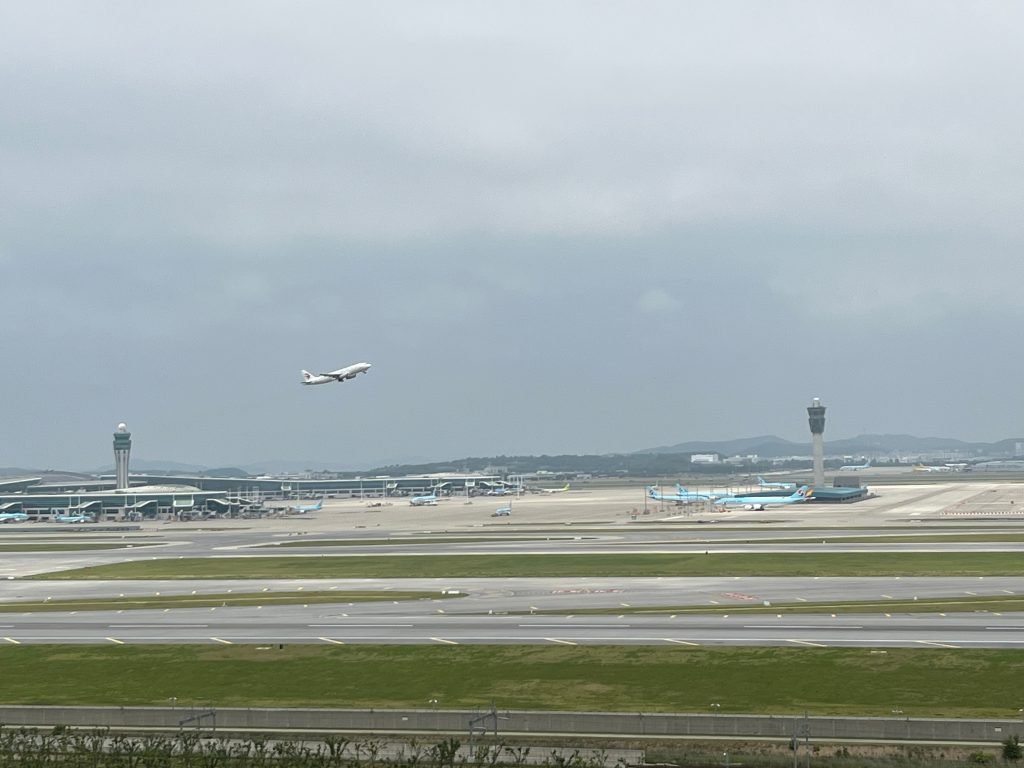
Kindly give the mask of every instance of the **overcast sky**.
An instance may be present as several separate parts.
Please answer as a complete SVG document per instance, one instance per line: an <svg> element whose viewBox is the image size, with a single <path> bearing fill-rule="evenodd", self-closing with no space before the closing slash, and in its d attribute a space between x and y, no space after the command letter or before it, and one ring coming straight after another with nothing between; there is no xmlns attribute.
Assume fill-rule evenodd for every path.
<svg viewBox="0 0 1024 768"><path fill-rule="evenodd" d="M111 463L111 434L120 420L134 432L133 457L225 466L274 459L321 461L356 469L391 461L500 454L621 452L683 441L772 434L807 439L806 405L816 395L829 407L826 438L886 431L990 441L1024 434L1022 327L1024 312L1024 54L1020 3L882 2L258 2L9 3L0 26L0 466L88 469ZM328 370L365 359L373 371L346 384L300 387L299 369Z"/></svg>

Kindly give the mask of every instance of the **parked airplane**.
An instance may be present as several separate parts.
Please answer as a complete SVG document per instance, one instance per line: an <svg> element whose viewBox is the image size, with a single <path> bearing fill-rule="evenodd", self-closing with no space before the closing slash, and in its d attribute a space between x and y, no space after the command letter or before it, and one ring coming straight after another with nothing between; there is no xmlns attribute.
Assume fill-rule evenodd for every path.
<svg viewBox="0 0 1024 768"><path fill-rule="evenodd" d="M318 511L322 509L323 500L322 498L314 504L310 505L295 505L287 507L289 512L301 514L313 511Z"/></svg>
<svg viewBox="0 0 1024 768"><path fill-rule="evenodd" d="M654 485L647 488L649 498L657 501L670 502L676 502L680 503L706 501L713 497L707 495L689 492L684 489L680 492L675 494L665 494L658 491ZM682 487L677 485L677 489Z"/></svg>
<svg viewBox="0 0 1024 768"><path fill-rule="evenodd" d="M62 523L81 523L92 522L93 520L91 516L86 514L79 514L75 515L57 515L54 519L55 522Z"/></svg>
<svg viewBox="0 0 1024 768"><path fill-rule="evenodd" d="M757 479L759 487L763 489L769 489L771 488L783 490L796 490L796 483L786 482L771 482L765 481L762 477L758 476Z"/></svg>
<svg viewBox="0 0 1024 768"><path fill-rule="evenodd" d="M413 506L436 506L438 501L436 494L431 494L427 495L423 495L410 498L410 504Z"/></svg>
<svg viewBox="0 0 1024 768"><path fill-rule="evenodd" d="M302 370L302 383L306 385L314 385L332 382L340 382L355 378L358 374L367 372L371 367L371 363L361 362L334 371L323 373L313 374L306 370Z"/></svg>
<svg viewBox="0 0 1024 768"><path fill-rule="evenodd" d="M716 499L725 496L731 496L732 492L728 489L719 488L717 489L710 489L705 492L698 492L690 491L679 483L676 483L677 494L682 495L692 495L694 494L702 496L706 498Z"/></svg>
<svg viewBox="0 0 1024 768"><path fill-rule="evenodd" d="M0 513L0 523L15 523L28 521L29 517L26 513L13 513L10 512L6 513Z"/></svg>
<svg viewBox="0 0 1024 768"><path fill-rule="evenodd" d="M764 510L767 506L784 505L804 502L812 496L814 488L804 485L789 496L754 496L756 495L723 497L715 501L716 505L730 506L735 505L751 510Z"/></svg>
<svg viewBox="0 0 1024 768"><path fill-rule="evenodd" d="M512 510L511 506L506 506L496 509L492 516L494 517L507 516L511 515Z"/></svg>
<svg viewBox="0 0 1024 768"><path fill-rule="evenodd" d="M844 465L840 467L840 471L855 471L869 468L871 465L871 459L867 459L864 464L858 465Z"/></svg>

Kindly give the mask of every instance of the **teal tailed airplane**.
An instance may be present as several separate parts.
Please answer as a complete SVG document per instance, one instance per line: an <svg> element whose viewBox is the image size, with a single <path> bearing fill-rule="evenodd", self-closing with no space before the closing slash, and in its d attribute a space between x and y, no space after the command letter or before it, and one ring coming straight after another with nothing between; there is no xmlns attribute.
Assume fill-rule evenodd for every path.
<svg viewBox="0 0 1024 768"><path fill-rule="evenodd" d="M765 481L762 477L758 476L757 479L759 488L764 489L796 490L796 483L788 482L771 482Z"/></svg>
<svg viewBox="0 0 1024 768"><path fill-rule="evenodd" d="M13 513L10 512L6 513L0 513L0 523L11 523L26 522L29 518L26 513Z"/></svg>
<svg viewBox="0 0 1024 768"><path fill-rule="evenodd" d="M677 484L677 494L665 494L658 491L654 485L647 488L649 498L659 501L676 502L680 503L704 501L710 500L712 497L708 495L690 492Z"/></svg>
<svg viewBox="0 0 1024 768"><path fill-rule="evenodd" d="M723 497L715 501L715 505L732 506L741 506L745 509L752 510L764 510L767 506L785 505L805 502L813 495L813 489L805 484L789 496L762 496L750 495Z"/></svg>

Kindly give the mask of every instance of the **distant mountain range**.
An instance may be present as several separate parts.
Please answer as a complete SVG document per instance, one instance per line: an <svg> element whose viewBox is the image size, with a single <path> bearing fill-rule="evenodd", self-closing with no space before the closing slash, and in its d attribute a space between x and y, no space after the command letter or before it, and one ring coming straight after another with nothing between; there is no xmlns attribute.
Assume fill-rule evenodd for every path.
<svg viewBox="0 0 1024 768"><path fill-rule="evenodd" d="M1011 438L992 443L963 441L951 438L923 437L901 434L869 434L843 439L831 440L825 435L825 450L827 455L852 455L919 454L949 452L979 455L1015 455L1017 442L1024 442L1024 438ZM728 456L753 454L767 458L774 458L797 455L810 455L812 441L794 442L772 435L721 441L693 441L646 449L636 452L642 454L716 453Z"/></svg>
<svg viewBox="0 0 1024 768"><path fill-rule="evenodd" d="M421 459L372 462L356 470L344 467L335 462L313 461L272 460L231 467L212 468L203 465L163 460L131 459L132 472L142 472L189 475L230 476L329 471L385 472L399 474L407 472L429 472L455 467L469 470L489 465L504 466L513 463L518 467L526 463L543 465L546 456L526 457L498 457L433 462ZM1010 438L995 442L968 442L952 438L920 437L903 434L870 434L831 441L826 434L825 442L826 456L881 456L897 454L905 456L952 453L968 456L1004 457L1017 455L1017 444L1024 444L1024 438ZM701 453L718 453L725 456L756 455L765 459L811 455L811 442L790 441L772 434L724 441L692 441L645 449L629 453L604 455L602 460L611 456L640 458L646 455L671 455ZM54 470L13 468L0 468L0 477L36 476L53 474ZM560 457L566 461L572 459L577 471L585 471L586 457ZM113 465L92 471L88 475L113 474ZM84 480L88 474L64 472L68 476L79 474Z"/></svg>

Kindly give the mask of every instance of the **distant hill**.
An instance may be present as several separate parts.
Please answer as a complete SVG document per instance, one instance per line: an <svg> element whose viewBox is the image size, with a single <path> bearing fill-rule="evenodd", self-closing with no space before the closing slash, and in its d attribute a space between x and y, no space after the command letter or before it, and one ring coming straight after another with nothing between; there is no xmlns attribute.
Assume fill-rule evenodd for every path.
<svg viewBox="0 0 1024 768"><path fill-rule="evenodd" d="M903 434L870 434L841 439L829 439L826 431L825 439L826 453L832 455L888 454L893 453L912 454L942 452L961 452L979 455L1014 455L1016 442L1024 442L1024 438L1011 438L992 443L972 443L953 438L931 437L919 437ZM721 441L692 441L638 451L639 454L717 453L728 456L755 454L762 457L769 458L797 455L809 455L811 451L810 436L806 442L794 442L772 435Z"/></svg>
<svg viewBox="0 0 1024 768"><path fill-rule="evenodd" d="M134 472L162 472L168 474L180 474L187 475L201 473L207 468L201 465L164 460L154 460L138 459L133 456L130 460L130 470ZM111 474L116 470L112 464L95 470L92 474Z"/></svg>

